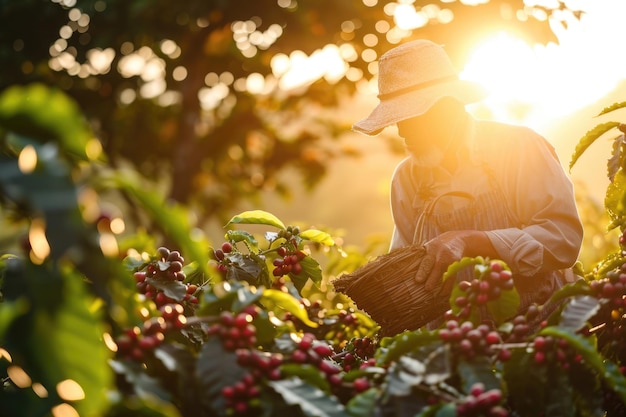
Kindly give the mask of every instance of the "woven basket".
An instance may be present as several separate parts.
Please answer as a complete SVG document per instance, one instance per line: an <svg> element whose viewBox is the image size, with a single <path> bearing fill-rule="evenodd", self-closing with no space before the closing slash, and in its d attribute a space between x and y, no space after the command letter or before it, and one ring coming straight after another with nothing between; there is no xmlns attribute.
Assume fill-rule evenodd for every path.
<svg viewBox="0 0 626 417"><path fill-rule="evenodd" d="M390 336L406 330L414 330L441 316L450 308L447 297L435 297L436 292L427 292L424 288L423 283L418 283L415 279L417 269L425 254L425 249L421 246L408 246L380 256L351 273L342 275L332 282L335 290L348 296L355 302L358 308L364 311L381 326L381 335Z"/></svg>

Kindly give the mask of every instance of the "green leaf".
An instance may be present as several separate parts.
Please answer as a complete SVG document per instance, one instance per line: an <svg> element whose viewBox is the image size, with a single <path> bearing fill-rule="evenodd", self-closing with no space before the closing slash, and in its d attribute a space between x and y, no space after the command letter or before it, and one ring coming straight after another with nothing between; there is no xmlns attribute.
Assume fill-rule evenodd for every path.
<svg viewBox="0 0 626 417"><path fill-rule="evenodd" d="M310 385L298 378L284 379L286 380L269 381L268 383L284 400L287 404L298 405L307 417L350 417L345 408L334 396L325 395L319 388Z"/></svg>
<svg viewBox="0 0 626 417"><path fill-rule="evenodd" d="M250 256L239 252L232 252L227 255L227 257L232 263L227 270L227 279L230 280L245 281L254 285L259 285L263 284L264 263L259 263Z"/></svg>
<svg viewBox="0 0 626 417"><path fill-rule="evenodd" d="M127 361L110 360L109 364L113 370L124 378L127 383L131 385L133 390L140 399L150 401L156 400L160 403L165 404L171 399L170 393L164 388L156 378L149 375L145 372L145 368L140 364L135 362Z"/></svg>
<svg viewBox="0 0 626 417"><path fill-rule="evenodd" d="M515 316L520 303L520 297L518 292L515 288L508 290L504 290L498 298L487 303L487 309L496 323L497 326L503 323L507 320Z"/></svg>
<svg viewBox="0 0 626 417"><path fill-rule="evenodd" d="M584 152L590 146L601 136L608 131L618 126L621 123L615 122L608 122L597 125L586 133L579 141L571 158L569 165L569 169L571 170L577 161Z"/></svg>
<svg viewBox="0 0 626 417"><path fill-rule="evenodd" d="M483 265L485 261L484 258L479 256L480 257L464 257L460 260L453 263L449 265L446 271L443 276L443 281L446 281L450 277L455 276L459 272L465 268L469 266L476 265Z"/></svg>
<svg viewBox="0 0 626 417"><path fill-rule="evenodd" d="M541 330L540 334L558 337L566 340L582 357L584 362L600 376L615 393L618 394L622 401L626 403L626 378L622 374L616 364L604 358L597 350L595 345L586 338L569 330L558 327L550 326Z"/></svg>
<svg viewBox="0 0 626 417"><path fill-rule="evenodd" d="M303 239L308 240L328 246L334 246L335 243L330 234L319 230L314 229L310 229L302 232L298 235Z"/></svg>
<svg viewBox="0 0 626 417"><path fill-rule="evenodd" d="M302 271L298 275L291 273L287 274L292 281L297 290L301 293L303 288L309 279L315 284L319 285L322 279L322 271L319 263L315 259L310 256L307 256L300 260L300 264L302 267Z"/></svg>
<svg viewBox="0 0 626 417"><path fill-rule="evenodd" d="M488 357L480 356L469 361L465 360L460 360L457 365L458 372L463 384L463 391L469 393L472 386L476 383L480 382L484 384L486 390L493 389L502 389L500 378L493 372L493 367Z"/></svg>
<svg viewBox="0 0 626 417"><path fill-rule="evenodd" d="M625 216L625 208L624 199L626 195L626 173L621 169L616 175L613 181L608 185L604 202L607 213L613 221L615 223L621 224Z"/></svg>
<svg viewBox="0 0 626 417"><path fill-rule="evenodd" d="M602 390L600 380L593 370L588 367L583 363L574 362L570 364L568 376L573 392L575 393L574 398L577 407L581 416L599 416L603 415L603 404L605 401L605 395L598 395Z"/></svg>
<svg viewBox="0 0 626 417"><path fill-rule="evenodd" d="M587 295L574 297L566 304L561 313L560 318L559 327L575 332L583 328L587 324L588 320L594 316L599 310L601 306L599 300L595 297Z"/></svg>
<svg viewBox="0 0 626 417"><path fill-rule="evenodd" d="M537 366L534 362L532 353L527 352L525 349L516 349L509 360L503 363L503 379L506 384L509 395L508 400L514 410L521 416L541 416L545 408L548 391L552 388L548 383L547 366Z"/></svg>
<svg viewBox="0 0 626 417"><path fill-rule="evenodd" d="M246 211L232 217L226 225L233 224L252 224L267 225L276 227L280 229L285 229L284 224L277 217L270 213L262 210L254 210L250 211Z"/></svg>
<svg viewBox="0 0 626 417"><path fill-rule="evenodd" d="M187 288L182 282L175 280L165 280L149 278L146 278L146 282L154 287L163 291L166 296L176 300L177 301L182 301L187 293Z"/></svg>
<svg viewBox="0 0 626 417"><path fill-rule="evenodd" d="M236 290L236 297L233 301L231 309L236 312L242 311L246 306L251 305L260 300L263 295L263 291L258 290L255 286L243 286Z"/></svg>
<svg viewBox="0 0 626 417"><path fill-rule="evenodd" d="M318 367L310 364L285 364L280 367L282 378L287 379L294 377L300 378L301 380L326 392L330 392L330 386L326 377L320 371Z"/></svg>
<svg viewBox="0 0 626 417"><path fill-rule="evenodd" d="M375 388L371 388L352 397L346 405L346 409L352 417L372 417L379 395L379 391Z"/></svg>
<svg viewBox="0 0 626 417"><path fill-rule="evenodd" d="M408 355L406 355L399 358L398 361L390 366L387 376L386 395L405 397L410 395L413 388L421 384L424 380L426 373L426 365L421 361Z"/></svg>
<svg viewBox="0 0 626 417"><path fill-rule="evenodd" d="M238 290L246 285L244 282L234 281L235 282L226 281L222 281L211 286L209 290L204 293L202 297L202 302L195 315L202 316L218 315L222 310L230 310L237 297Z"/></svg>
<svg viewBox="0 0 626 417"><path fill-rule="evenodd" d="M388 364L397 360L402 356L415 350L421 346L438 343L439 347L442 343L437 332L429 332L419 330L410 332L409 331L398 334L391 338L388 337L381 340L381 345L382 349L378 349L376 353L377 362L381 364Z"/></svg>
<svg viewBox="0 0 626 417"><path fill-rule="evenodd" d="M317 323L310 320L307 312L303 305L295 298L291 295L276 289L264 289L261 302L269 301L279 308L288 311L308 326L314 328L318 327Z"/></svg>
<svg viewBox="0 0 626 417"><path fill-rule="evenodd" d="M573 297L587 295L591 294L590 286L587 281L583 280L578 280L574 282L567 284L555 292L550 298L550 302L555 302L559 301Z"/></svg>
<svg viewBox="0 0 626 417"><path fill-rule="evenodd" d="M49 380L57 383L68 378L78 383L84 392L84 399L71 403L81 416L100 416L108 406L107 392L113 384L112 372L107 363L112 354L101 340L104 330L101 311L93 309L94 299L86 291L81 277L67 272L63 277L63 300L54 316L50 316L48 312L40 310L36 312L34 329L31 338L31 343L39 348L34 349L39 356L39 363L45 366Z"/></svg>
<svg viewBox="0 0 626 417"><path fill-rule="evenodd" d="M624 155L623 151L626 138L624 134L619 134L613 141L611 156L607 162L607 176L610 182L613 182L616 174L624 164Z"/></svg>
<svg viewBox="0 0 626 417"><path fill-rule="evenodd" d="M610 271L616 268L619 268L624 262L624 260L621 249L613 252L606 255L594 268L592 272L595 279L599 279L604 277Z"/></svg>
<svg viewBox="0 0 626 417"><path fill-rule="evenodd" d="M616 102L609 106L604 108L596 117L603 115L622 108L626 108L626 101L622 101L624 102Z"/></svg>
<svg viewBox="0 0 626 417"><path fill-rule="evenodd" d="M227 386L231 386L240 381L246 372L237 364L237 357L236 352L225 350L219 337L211 337L208 341L203 344L197 363L196 372L196 378L199 383L202 394L199 401L202 405L204 409L208 411L207 415L226 415L226 404L225 399L222 394L222 389Z"/></svg>
<svg viewBox="0 0 626 417"><path fill-rule="evenodd" d="M434 416L435 417L455 417L457 416L456 405L452 403L446 403L439 408Z"/></svg>
<svg viewBox="0 0 626 417"><path fill-rule="evenodd" d="M61 90L37 83L25 86L13 86L6 89L0 96L0 126L17 133L35 138L42 142L52 139L72 158L80 160L88 160L86 148L93 135L77 103Z"/></svg>
<svg viewBox="0 0 626 417"><path fill-rule="evenodd" d="M0 302L0 340L3 340L5 332L16 318L21 316L29 311L30 308L27 300L22 298L15 301L8 301Z"/></svg>
<svg viewBox="0 0 626 417"><path fill-rule="evenodd" d="M55 154L39 159L37 169L30 173L26 174L19 169L17 160L7 158L0 152L0 183L4 185L0 189L4 200L9 200L22 209L21 215L30 216L43 215L46 222L46 235L50 245L52 258L57 258L72 246L78 244L79 236L85 233L77 199L77 188L71 178L71 167Z"/></svg>
<svg viewBox="0 0 626 417"><path fill-rule="evenodd" d="M247 243L253 247L258 248L258 242L254 236L250 233L246 231L234 230L230 230L226 232L225 237L228 240L234 242L242 242L242 241Z"/></svg>

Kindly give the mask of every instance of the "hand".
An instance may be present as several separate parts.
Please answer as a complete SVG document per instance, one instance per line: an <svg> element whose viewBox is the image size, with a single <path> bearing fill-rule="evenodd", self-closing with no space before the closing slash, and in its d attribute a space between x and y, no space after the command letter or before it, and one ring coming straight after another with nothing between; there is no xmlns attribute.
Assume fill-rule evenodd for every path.
<svg viewBox="0 0 626 417"><path fill-rule="evenodd" d="M481 232L471 231L453 231L446 232L431 240L424 245L426 252L419 266L415 278L417 282L424 282L426 291L431 291L439 289L439 294L449 294L453 287L454 281L451 279L446 281L442 287L442 278L449 265L468 255L466 254L468 246L473 241L472 237L478 234L485 234ZM479 241L480 237L475 240Z"/></svg>

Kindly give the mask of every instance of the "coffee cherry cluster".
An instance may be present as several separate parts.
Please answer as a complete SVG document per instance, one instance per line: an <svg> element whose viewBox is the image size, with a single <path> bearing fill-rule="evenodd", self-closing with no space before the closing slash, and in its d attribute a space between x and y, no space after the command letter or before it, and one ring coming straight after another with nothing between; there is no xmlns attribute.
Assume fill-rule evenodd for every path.
<svg viewBox="0 0 626 417"><path fill-rule="evenodd" d="M291 354L290 361L297 363L303 363L318 364L323 358L327 358L334 354L332 347L317 340L314 334L310 333L304 333L299 340L296 341L295 348Z"/></svg>
<svg viewBox="0 0 626 417"><path fill-rule="evenodd" d="M512 276L511 271L504 268L502 264L498 262L492 262L489 268L489 272L481 279L476 278L470 281L462 281L458 284L460 290L465 294L458 297L454 302L457 307L461 308L459 315L460 319L469 317L473 305L481 306L500 297L502 291L513 289L514 283Z"/></svg>
<svg viewBox="0 0 626 417"><path fill-rule="evenodd" d="M484 384L479 382L472 385L469 395L459 404L456 409L457 415L461 417L477 417L481 416L494 417L505 417L509 416L508 410L502 406L503 396L501 390L495 389L485 390Z"/></svg>
<svg viewBox="0 0 626 417"><path fill-rule="evenodd" d="M282 354L257 351L256 349L236 349L237 361L240 366L251 369L240 380L232 385L226 386L222 389L222 394L226 400L227 414L242 415L246 415L260 405L260 401L259 397L262 390L262 384L265 379L272 380L277 380L281 378L280 366L283 362Z"/></svg>
<svg viewBox="0 0 626 417"><path fill-rule="evenodd" d="M290 251L284 246L280 246L277 250L278 257L273 261L274 268L272 272L275 277L281 277L290 273L297 275L301 273L303 269L300 261L306 257L306 255L302 250Z"/></svg>
<svg viewBox="0 0 626 417"><path fill-rule="evenodd" d="M560 339L549 336L545 336L537 335L531 343L533 351L533 359L535 364L540 365L545 365L548 363L555 363L563 369L569 369L571 364L580 362L582 359L580 355L576 353L565 339Z"/></svg>
<svg viewBox="0 0 626 417"><path fill-rule="evenodd" d="M219 336L225 349L232 351L239 349L252 348L256 345L257 339L256 335L257 333L256 327L253 322L258 315L260 310L256 306L252 305L245 308L242 312L235 314L229 311L222 311L217 322L210 326L207 332L210 335L215 335Z"/></svg>
<svg viewBox="0 0 626 417"><path fill-rule="evenodd" d="M187 319L184 313L184 307L180 304L173 303L163 306L159 308L160 316L150 317L143 323L143 327L136 326L127 330L115 340L118 349L117 354L122 358L142 361L148 357L156 348L162 344L165 339L167 332L180 330L187 325Z"/></svg>
<svg viewBox="0 0 626 417"><path fill-rule="evenodd" d="M292 241L292 239L296 236L300 234L300 228L297 226L288 226L284 229L282 229L278 231L277 236L279 238L283 238L287 241Z"/></svg>
<svg viewBox="0 0 626 417"><path fill-rule="evenodd" d="M190 304L198 304L197 294L199 289L197 285L182 283L187 277L182 269L184 264L184 259L178 251L171 251L167 248L161 247L157 249L157 255L155 259L149 263L145 268L134 273L138 292L147 298L153 300L158 308L167 304L183 301ZM186 287L186 292L182 300L178 300L168 296L153 283L160 281L162 282L171 281L175 281ZM152 280L156 281L151 283Z"/></svg>
<svg viewBox="0 0 626 417"><path fill-rule="evenodd" d="M182 301L188 304L198 304L199 301L197 296L199 292L199 287L195 284L188 284L180 283L185 286L185 294L181 301L168 296L163 291L146 281L148 276L146 271L138 271L133 274L137 284L138 293L143 294L146 299L152 299L158 308L168 304L176 303Z"/></svg>
<svg viewBox="0 0 626 417"><path fill-rule="evenodd" d="M126 330L115 341L117 348L117 355L122 358L141 362L149 355L163 342L165 337L163 332L154 332L151 334L144 334L141 328L137 326Z"/></svg>
<svg viewBox="0 0 626 417"><path fill-rule="evenodd" d="M222 394L226 402L227 414L240 415L245 415L260 404L259 395L260 397L261 389L259 383L251 374L246 374L241 380L232 385L226 386L222 389Z"/></svg>
<svg viewBox="0 0 626 417"><path fill-rule="evenodd" d="M263 379L273 380L277 380L281 378L280 366L285 362L285 359L281 353L266 352L262 352L255 349L249 349L243 348L236 350L237 360L238 364L251 369L250 373L255 380L259 381Z"/></svg>
<svg viewBox="0 0 626 417"><path fill-rule="evenodd" d="M590 290L591 294L597 298L600 302L601 307L597 314L590 322L590 327L595 327L594 333L597 334L599 346L609 345L611 349L617 353L621 361L626 361L626 262L620 266L608 272L604 278L594 280L589 282Z"/></svg>
<svg viewBox="0 0 626 417"><path fill-rule="evenodd" d="M186 276L183 270L184 260L179 251L174 250L170 251L167 247L159 247L157 250L157 256L156 260L150 263L147 268L147 277L158 279L176 280L181 282L185 280Z"/></svg>
<svg viewBox="0 0 626 417"><path fill-rule="evenodd" d="M346 372L356 369L363 370L368 369L366 368L377 366L375 358L362 359L354 353L349 351L347 351L341 355L341 363L342 369Z"/></svg>
<svg viewBox="0 0 626 417"><path fill-rule="evenodd" d="M621 267L608 272L605 278L592 281L589 283L592 294L597 298L606 300L611 308L616 309L623 309L626 305L626 298L624 297L626 294L626 263L621 266Z"/></svg>
<svg viewBox="0 0 626 417"><path fill-rule="evenodd" d="M454 354L464 357L467 359L471 359L477 356L490 356L495 354L495 350L493 349L493 345L501 344L501 338L499 333L488 326L484 324L475 327L473 323L469 321L464 322L461 324L454 320L449 320L446 324L445 328L439 330L439 337L445 342L449 343Z"/></svg>
<svg viewBox="0 0 626 417"><path fill-rule="evenodd" d="M227 242L223 242L220 248L214 250L213 255L214 259L218 262L217 267L218 271L224 274L227 272L228 264L229 262L226 255L232 252L234 248L230 242L226 241Z"/></svg>
<svg viewBox="0 0 626 417"><path fill-rule="evenodd" d="M374 355L376 350L376 346L373 340L370 337L366 336L362 338L354 338L351 342L354 347L354 353L361 358L365 360L372 358Z"/></svg>
<svg viewBox="0 0 626 417"><path fill-rule="evenodd" d="M185 309L183 305L176 303L168 304L160 307L159 310L161 313L161 317L165 322L166 330L179 330L183 328L187 325L187 319L185 315Z"/></svg>
<svg viewBox="0 0 626 417"><path fill-rule="evenodd" d="M345 347L341 355L341 362L344 371L349 371L353 369L360 369L366 367L375 365L375 360L373 359L376 349L376 344L370 337L366 336L362 338L354 338L349 341Z"/></svg>
<svg viewBox="0 0 626 417"><path fill-rule="evenodd" d="M547 325L547 322L537 323L540 311L540 307L536 304L532 304L527 310L525 314L520 314L516 316L511 320L512 328L505 341L509 343L525 342L532 333Z"/></svg>
<svg viewBox="0 0 626 417"><path fill-rule="evenodd" d="M318 341L313 333L304 333L299 340L296 341L295 348L288 359L291 363L308 364L315 366L325 377L332 386L338 386L341 382L341 377L340 373L342 369L340 365L334 361L333 357L335 353L332 347L324 342Z"/></svg>

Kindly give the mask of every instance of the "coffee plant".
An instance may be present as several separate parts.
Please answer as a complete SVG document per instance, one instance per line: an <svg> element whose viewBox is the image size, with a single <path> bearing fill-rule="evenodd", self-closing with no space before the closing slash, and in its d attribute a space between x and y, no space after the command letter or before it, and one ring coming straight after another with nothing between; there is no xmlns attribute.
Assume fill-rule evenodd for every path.
<svg viewBox="0 0 626 417"><path fill-rule="evenodd" d="M178 206L163 205L156 195L120 172L98 172L98 160L85 153L90 136L77 109L61 95L39 87L28 90L13 90L0 97L0 199L3 215L16 232L0 259L0 415L5 416L299 416L363 417L530 416L624 416L626 412L626 192L624 124L611 123L588 133L577 146L571 164L602 134L618 128L608 172L611 181L605 202L611 221L609 228L621 231L615 250L577 280L555 293L549 302L555 309L535 304L518 314L520 299L507 264L497 259L465 258L449 266L442 279L452 279L463 269L473 270L473 279L456 283L450 296L450 307L438 327L413 329L382 338L378 324L347 297L333 292L331 279L368 261L338 247L330 233L300 225L287 225L268 211L253 210L234 215L226 224L223 240L212 245L192 238L192 227ZM127 239L120 238L117 253L104 243L112 228L102 228L103 213L89 217L81 194L88 187L103 193L117 192L140 203L170 239L159 246L155 237L137 232ZM52 106L58 113L54 119L40 115ZM35 165L24 168L26 156L36 154ZM320 255L330 259L325 271L317 259ZM620 102L602 113L626 107Z"/></svg>

